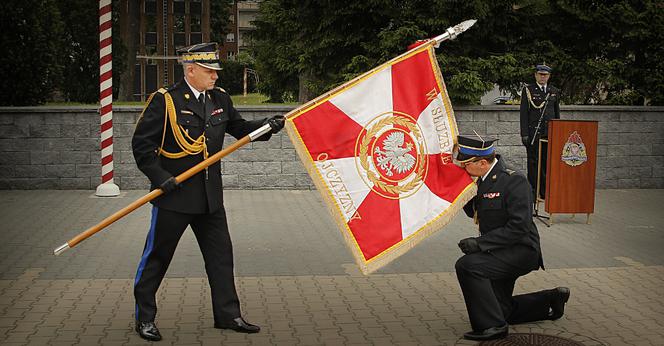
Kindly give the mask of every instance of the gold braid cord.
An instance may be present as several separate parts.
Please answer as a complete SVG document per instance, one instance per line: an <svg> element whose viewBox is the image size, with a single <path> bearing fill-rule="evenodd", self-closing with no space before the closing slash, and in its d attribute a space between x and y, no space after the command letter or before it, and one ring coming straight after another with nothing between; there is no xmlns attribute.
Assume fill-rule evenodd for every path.
<svg viewBox="0 0 664 346"><path fill-rule="evenodd" d="M407 192L418 186L421 181L423 175L426 168L426 159L420 159L416 175L411 181L402 186L388 184L379 179L381 178L370 170L368 156L368 145L372 138L378 131L380 129L389 124L395 124L407 127L408 129L417 134L419 134L418 128L413 124L407 120L401 117L392 117L383 119L370 128L364 137L360 145L359 155L360 157L360 163L365 170L369 179L379 188L384 191L389 193L398 195L401 193ZM420 146L419 155L420 153L420 158L424 158L424 147Z"/></svg>
<svg viewBox="0 0 664 346"><path fill-rule="evenodd" d="M184 130L182 126L177 123L177 119L175 107L171 96L167 93L164 94L166 104L165 113L164 131L161 145L159 149L159 154L171 159L181 158L190 155L196 155L203 152L204 159L208 159L208 153L206 143L205 135L204 133L196 139L194 139ZM166 120L167 118L173 130L173 134L176 142L182 151L178 153L171 153L164 150L163 147L166 130Z"/></svg>
<svg viewBox="0 0 664 346"><path fill-rule="evenodd" d="M548 99L549 95L548 92L545 99L539 106L535 105L532 99L532 96L528 87L524 88L526 89L527 96L530 103L534 108L539 109L543 107Z"/></svg>

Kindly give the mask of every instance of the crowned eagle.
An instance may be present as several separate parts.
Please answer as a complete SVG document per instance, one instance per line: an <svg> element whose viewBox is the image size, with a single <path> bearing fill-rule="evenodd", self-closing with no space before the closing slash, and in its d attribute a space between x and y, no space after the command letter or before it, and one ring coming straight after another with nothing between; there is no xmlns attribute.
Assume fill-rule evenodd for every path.
<svg viewBox="0 0 664 346"><path fill-rule="evenodd" d="M393 169L398 173L402 173L412 169L416 161L415 157L409 153L413 146L411 142L404 145L405 140L404 133L400 131L396 131L389 134L383 141L383 149L377 146L374 151L376 158L377 165L383 170L387 176L393 176Z"/></svg>

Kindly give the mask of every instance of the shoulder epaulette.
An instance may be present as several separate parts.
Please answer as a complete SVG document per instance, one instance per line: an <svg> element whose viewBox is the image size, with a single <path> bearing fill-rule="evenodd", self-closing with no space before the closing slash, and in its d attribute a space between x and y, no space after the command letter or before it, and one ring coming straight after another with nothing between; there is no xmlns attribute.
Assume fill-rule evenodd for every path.
<svg viewBox="0 0 664 346"><path fill-rule="evenodd" d="M161 88L156 91L162 94L165 94L167 91L165 88Z"/></svg>
<svg viewBox="0 0 664 346"><path fill-rule="evenodd" d="M508 168L506 168L505 171L508 175L514 175L512 174L516 173L516 171Z"/></svg>
<svg viewBox="0 0 664 346"><path fill-rule="evenodd" d="M219 87L215 87L215 89L217 89L222 92L225 93L227 93L223 88Z"/></svg>

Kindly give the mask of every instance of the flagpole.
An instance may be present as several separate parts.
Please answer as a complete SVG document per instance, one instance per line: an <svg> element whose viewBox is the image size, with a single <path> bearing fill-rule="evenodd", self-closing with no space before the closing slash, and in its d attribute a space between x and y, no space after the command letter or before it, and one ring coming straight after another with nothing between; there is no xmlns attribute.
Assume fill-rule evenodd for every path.
<svg viewBox="0 0 664 346"><path fill-rule="evenodd" d="M132 203L126 207L120 210L76 236L54 250L54 255L58 255L66 250L75 246L79 243L105 228L109 225L133 211L139 207L163 194L162 189L155 189ZM235 142L228 147L218 152L179 175L175 178L177 183L181 183L204 169L210 165L220 160L224 157L257 138L270 132L271 128L269 124L265 124L253 132Z"/></svg>
<svg viewBox="0 0 664 346"><path fill-rule="evenodd" d="M423 44L404 53L392 59L378 67L367 72L335 88L292 110L285 115L286 119L304 111L326 99L331 95L339 91L350 87L373 71L380 67L402 58L416 50L422 49L432 45L437 47L439 43L448 40L452 40L475 24L476 20L468 20L447 29L444 33L429 40ZM54 250L54 255L58 255L71 248L123 217L144 204L163 194L162 189L155 189L119 211L106 218L96 225L79 234ZM179 175L175 178L177 183L181 183L202 170L255 139L269 132L271 128L267 123L253 132L237 141L225 149L218 152Z"/></svg>

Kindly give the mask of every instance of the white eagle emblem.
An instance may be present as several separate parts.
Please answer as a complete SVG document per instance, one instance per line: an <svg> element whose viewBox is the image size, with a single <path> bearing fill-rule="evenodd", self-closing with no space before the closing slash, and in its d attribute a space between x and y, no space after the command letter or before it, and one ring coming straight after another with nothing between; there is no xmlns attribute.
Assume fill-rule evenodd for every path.
<svg viewBox="0 0 664 346"><path fill-rule="evenodd" d="M376 155L376 161L379 167L384 171L387 176L392 176L395 169L397 173L402 173L412 169L416 161L415 157L408 152L413 148L412 143L409 143L404 146L404 132L396 131L387 136L383 142L384 152L380 147L376 147L374 151Z"/></svg>

